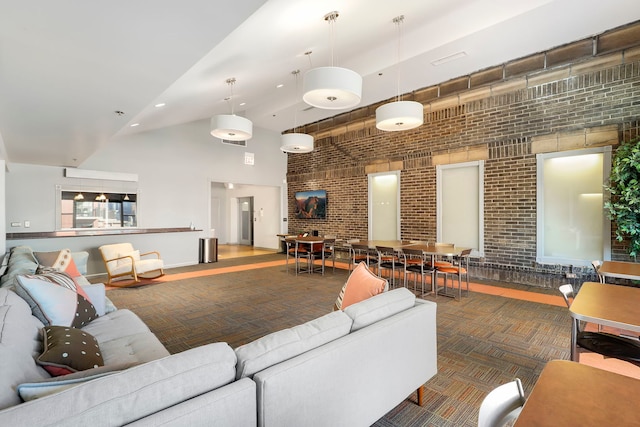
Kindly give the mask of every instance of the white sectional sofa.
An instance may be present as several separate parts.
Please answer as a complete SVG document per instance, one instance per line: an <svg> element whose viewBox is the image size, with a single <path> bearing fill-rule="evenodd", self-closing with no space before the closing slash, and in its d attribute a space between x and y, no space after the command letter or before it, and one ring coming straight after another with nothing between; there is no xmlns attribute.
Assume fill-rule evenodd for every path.
<svg viewBox="0 0 640 427"><path fill-rule="evenodd" d="M96 338L104 357L104 366L53 378L34 361L42 350L42 322L32 315L29 305L11 289L12 270L3 276L0 300L0 425L59 426L175 425L266 426L368 426L410 396L437 372L436 339L436 304L415 298L411 292L403 288L387 292L298 326L271 334L234 350L225 343L215 343L170 356L155 336L132 311L110 308L102 285L86 285L91 301L104 301L100 316L83 328ZM28 398L43 396L23 403L20 393ZM29 251L24 249L20 255L27 259Z"/></svg>

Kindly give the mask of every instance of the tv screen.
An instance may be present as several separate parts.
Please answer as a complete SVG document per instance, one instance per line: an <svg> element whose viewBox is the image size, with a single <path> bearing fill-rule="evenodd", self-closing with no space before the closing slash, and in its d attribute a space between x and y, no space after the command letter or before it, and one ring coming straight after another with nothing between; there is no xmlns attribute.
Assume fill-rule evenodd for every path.
<svg viewBox="0 0 640 427"><path fill-rule="evenodd" d="M326 190L315 190L311 191L295 192L296 218L303 219L326 219L327 197Z"/></svg>

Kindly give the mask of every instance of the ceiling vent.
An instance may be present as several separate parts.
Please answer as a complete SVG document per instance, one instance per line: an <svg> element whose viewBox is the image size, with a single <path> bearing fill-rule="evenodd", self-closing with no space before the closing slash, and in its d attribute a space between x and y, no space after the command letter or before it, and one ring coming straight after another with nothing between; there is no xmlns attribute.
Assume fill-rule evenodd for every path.
<svg viewBox="0 0 640 427"><path fill-rule="evenodd" d="M247 146L247 141L245 140L240 140L238 141L232 140L223 139L221 140L223 144L238 146L245 147Z"/></svg>

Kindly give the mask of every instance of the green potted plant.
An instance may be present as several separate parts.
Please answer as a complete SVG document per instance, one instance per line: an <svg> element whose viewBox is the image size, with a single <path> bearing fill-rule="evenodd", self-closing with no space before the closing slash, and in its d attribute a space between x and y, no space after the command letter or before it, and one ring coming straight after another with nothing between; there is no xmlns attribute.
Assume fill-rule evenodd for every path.
<svg viewBox="0 0 640 427"><path fill-rule="evenodd" d="M613 158L611 171L609 179L609 185L604 187L610 192L610 199L604 203L604 207L610 219L616 222L616 240L621 241L628 239L629 243L629 256L635 258L640 251L640 138L636 138L628 142L622 143L617 149Z"/></svg>

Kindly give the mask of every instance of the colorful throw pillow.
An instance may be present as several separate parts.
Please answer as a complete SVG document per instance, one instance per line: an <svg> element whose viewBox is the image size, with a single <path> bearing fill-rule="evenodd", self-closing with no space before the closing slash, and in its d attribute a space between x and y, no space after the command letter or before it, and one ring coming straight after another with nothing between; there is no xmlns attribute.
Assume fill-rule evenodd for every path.
<svg viewBox="0 0 640 427"><path fill-rule="evenodd" d="M56 272L50 272L45 274L35 275L17 275L16 292L29 303L33 314L46 325L70 326L80 328L98 317L96 310L83 289L66 273Z"/></svg>
<svg viewBox="0 0 640 427"><path fill-rule="evenodd" d="M388 284L387 280L379 277L372 273L364 262L361 262L352 272L342 289L334 305L334 310L342 310L351 305L383 292L388 289Z"/></svg>
<svg viewBox="0 0 640 427"><path fill-rule="evenodd" d="M39 266L37 271L38 273L47 272L53 269L54 271L63 272L74 278L80 276L81 274L78 270L76 265L72 257L70 249L62 249L62 250L50 252L33 252L38 262Z"/></svg>
<svg viewBox="0 0 640 427"><path fill-rule="evenodd" d="M57 326L48 326L43 329L43 352L35 361L53 376L66 375L75 372L99 367L104 365L104 363L97 340L91 334L76 328Z"/></svg>

